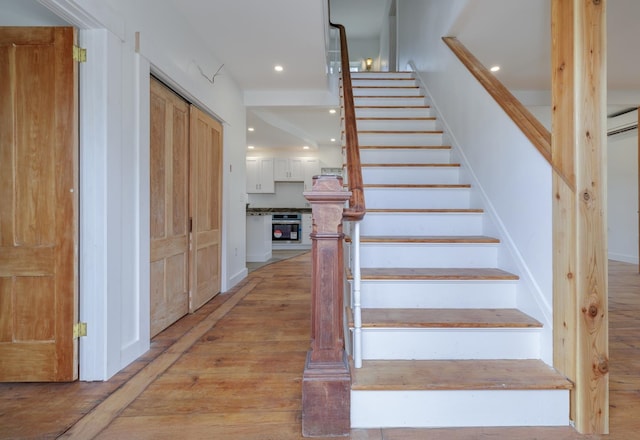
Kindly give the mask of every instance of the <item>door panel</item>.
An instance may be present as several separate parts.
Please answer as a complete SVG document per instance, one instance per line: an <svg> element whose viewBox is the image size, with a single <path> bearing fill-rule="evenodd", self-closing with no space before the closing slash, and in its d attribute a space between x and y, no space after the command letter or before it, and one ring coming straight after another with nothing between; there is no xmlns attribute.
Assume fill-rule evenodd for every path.
<svg viewBox="0 0 640 440"><path fill-rule="evenodd" d="M193 220L192 231L191 269L190 311L194 311L220 292L221 284L220 263L221 245L221 191L222 181L221 177L222 155L222 125L195 107L191 105L190 144L190 161L191 165L190 186L191 216Z"/></svg>
<svg viewBox="0 0 640 440"><path fill-rule="evenodd" d="M157 80L152 77L151 87L151 245L151 336L155 335L189 312L188 271L189 246L188 241L188 196L189 104Z"/></svg>
<svg viewBox="0 0 640 440"><path fill-rule="evenodd" d="M73 338L73 326L77 318L78 174L77 69L71 55L76 31L72 28L40 28L0 28L0 173L0 301L0 381L69 381L77 379L77 340Z"/></svg>

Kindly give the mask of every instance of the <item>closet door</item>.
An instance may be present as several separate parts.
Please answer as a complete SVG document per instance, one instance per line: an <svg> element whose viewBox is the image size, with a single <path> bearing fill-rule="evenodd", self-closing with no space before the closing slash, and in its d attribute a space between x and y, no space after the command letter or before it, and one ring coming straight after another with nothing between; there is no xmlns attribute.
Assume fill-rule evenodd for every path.
<svg viewBox="0 0 640 440"><path fill-rule="evenodd" d="M78 152L77 67L71 56L76 33L73 28L0 28L0 381L73 381L78 375L77 341L72 330L77 317L78 293Z"/></svg>
<svg viewBox="0 0 640 440"><path fill-rule="evenodd" d="M195 107L191 105L190 117L190 206L192 221L192 241L190 271L191 275L190 301L189 305L190 311L194 311L220 292L221 284L221 228L222 190L222 125Z"/></svg>
<svg viewBox="0 0 640 440"><path fill-rule="evenodd" d="M151 336L155 335L189 312L188 278L189 256L189 217L188 213L189 189L189 104L153 77L151 83L151 134L150 138L151 234Z"/></svg>

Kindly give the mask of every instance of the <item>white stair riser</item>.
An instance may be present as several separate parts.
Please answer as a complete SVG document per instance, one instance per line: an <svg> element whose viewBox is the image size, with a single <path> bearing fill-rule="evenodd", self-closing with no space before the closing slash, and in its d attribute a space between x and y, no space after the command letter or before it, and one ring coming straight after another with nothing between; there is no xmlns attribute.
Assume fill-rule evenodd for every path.
<svg viewBox="0 0 640 440"><path fill-rule="evenodd" d="M407 87L409 88L400 87L388 88L366 87L362 88L354 87L353 92L354 97L366 97L389 96L397 97L400 96L424 96L420 88L416 87Z"/></svg>
<svg viewBox="0 0 640 440"><path fill-rule="evenodd" d="M364 280L361 285L361 307L366 308L489 308L516 308L516 281L374 281Z"/></svg>
<svg viewBox="0 0 640 440"><path fill-rule="evenodd" d="M372 97L354 97L354 105L358 107L363 106L367 107L370 106L394 106L392 107L401 106L405 107L420 106L425 106L425 98L419 96L417 97L403 97L399 98L387 97L380 98Z"/></svg>
<svg viewBox="0 0 640 440"><path fill-rule="evenodd" d="M362 176L365 184L459 184L459 167L452 166L434 167L370 167L366 166L362 168Z"/></svg>
<svg viewBox="0 0 640 440"><path fill-rule="evenodd" d="M415 360L498 359L531 359L539 357L540 329L506 329L500 328L488 329L466 328L416 329L384 328L362 328L362 346L363 360L392 360L396 359Z"/></svg>
<svg viewBox="0 0 640 440"><path fill-rule="evenodd" d="M434 132L436 133L391 133L383 132L379 133L361 132L358 135L359 145L364 146L439 146L443 145L443 138L442 133Z"/></svg>
<svg viewBox="0 0 640 440"><path fill-rule="evenodd" d="M441 129L437 121L432 119L424 120L417 119L413 120L409 119L389 120L391 119L383 120L361 120L363 119L357 121L357 126L358 130L381 130L400 131L404 130L409 131L432 131Z"/></svg>
<svg viewBox="0 0 640 440"><path fill-rule="evenodd" d="M419 163L450 163L450 158L451 154L449 149L405 149L397 148L375 149L361 149L360 154L361 164L368 164L393 163L410 163L414 162Z"/></svg>
<svg viewBox="0 0 640 440"><path fill-rule="evenodd" d="M391 88L398 87L412 87L417 85L416 80L412 78L398 79L388 78L390 79L356 79L352 78L352 86L355 87L387 87Z"/></svg>
<svg viewBox="0 0 640 440"><path fill-rule="evenodd" d="M497 267L497 245L488 244L479 245L467 244L388 244L366 243L361 243L361 267L370 268L386 268L403 267L407 268L426 267L444 268L455 267L483 268L490 267Z"/></svg>
<svg viewBox="0 0 640 440"><path fill-rule="evenodd" d="M396 391L369 391L351 390L351 428L382 428L405 427L427 428L448 427L551 426L569 426L569 390L472 390Z"/></svg>
<svg viewBox="0 0 640 440"><path fill-rule="evenodd" d="M386 108L364 107L355 108L356 116L357 118L372 117L382 117L399 118L403 117L407 118L414 117L434 117L433 110L429 107L423 107L405 108L401 107L397 108Z"/></svg>
<svg viewBox="0 0 640 440"><path fill-rule="evenodd" d="M427 213L423 214L403 213L399 214L393 213L376 213L368 212L360 225L361 235L390 235L394 236L401 235L483 235L483 214L479 213L459 214L453 214ZM369 209L374 209L369 205L370 200L366 199Z"/></svg>
<svg viewBox="0 0 640 440"><path fill-rule="evenodd" d="M395 189L389 188L365 188L365 197L368 209L464 209L469 207L471 190L468 188L408 188L403 190L402 188Z"/></svg>
<svg viewBox="0 0 640 440"><path fill-rule="evenodd" d="M352 81L354 80L375 78L379 79L392 78L411 79L415 78L413 72L386 72L383 71L379 72L352 72L351 77Z"/></svg>

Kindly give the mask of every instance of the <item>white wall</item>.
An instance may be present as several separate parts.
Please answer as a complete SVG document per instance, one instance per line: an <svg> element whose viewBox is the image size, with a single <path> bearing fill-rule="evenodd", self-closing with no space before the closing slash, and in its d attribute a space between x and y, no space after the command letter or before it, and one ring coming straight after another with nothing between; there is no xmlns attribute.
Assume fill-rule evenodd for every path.
<svg viewBox="0 0 640 440"><path fill-rule="evenodd" d="M81 29L80 43L89 47L88 61L80 66L81 133L80 158L81 186L80 319L88 322L88 336L80 341L80 380L106 380L149 349L149 73L154 73L198 106L223 122L224 137L223 166L223 206L222 289L227 290L246 276L245 257L245 111L242 92L228 75L221 76L213 86L199 74L198 65L205 71L215 71L221 63L180 18L180 14L151 0L38 0L42 4Z"/></svg>
<svg viewBox="0 0 640 440"><path fill-rule="evenodd" d="M608 137L607 160L608 185L607 192L608 232L608 255L610 259L636 264L639 263L638 243L639 245L638 225L638 129Z"/></svg>
<svg viewBox="0 0 640 440"><path fill-rule="evenodd" d="M374 61L374 65L372 66L372 70L379 70L378 61L379 63L380 45L380 41L376 38L370 38L366 39L358 38L348 38L349 61L353 62L357 61L361 62L360 70L365 70L364 60L371 57ZM347 30L347 37L348 35L348 28Z"/></svg>
<svg viewBox="0 0 640 440"><path fill-rule="evenodd" d="M500 267L520 274L522 288L518 296L518 307L546 324L541 356L547 362L552 362L552 264L551 168L515 125L443 43L441 37L449 34L450 26L468 2L464 0L407 0L398 3L398 55L401 69L407 65L414 67L430 95L466 173L475 190L475 199L483 205L491 221L486 224L486 234L498 236L505 245L499 260Z"/></svg>

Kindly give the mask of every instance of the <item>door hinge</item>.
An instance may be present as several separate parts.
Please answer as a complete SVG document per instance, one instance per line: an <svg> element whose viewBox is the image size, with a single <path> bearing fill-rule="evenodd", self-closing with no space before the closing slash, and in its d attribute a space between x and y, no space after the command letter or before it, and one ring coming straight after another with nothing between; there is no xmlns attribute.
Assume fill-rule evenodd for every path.
<svg viewBox="0 0 640 440"><path fill-rule="evenodd" d="M87 323L85 322L79 322L73 325L73 338L75 339L81 337L87 336Z"/></svg>
<svg viewBox="0 0 640 440"><path fill-rule="evenodd" d="M189 233L193 232L193 219L191 218L189 218Z"/></svg>
<svg viewBox="0 0 640 440"><path fill-rule="evenodd" d="M79 62L86 62L87 58L87 53L86 49L74 45L73 48L73 60Z"/></svg>

